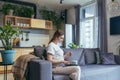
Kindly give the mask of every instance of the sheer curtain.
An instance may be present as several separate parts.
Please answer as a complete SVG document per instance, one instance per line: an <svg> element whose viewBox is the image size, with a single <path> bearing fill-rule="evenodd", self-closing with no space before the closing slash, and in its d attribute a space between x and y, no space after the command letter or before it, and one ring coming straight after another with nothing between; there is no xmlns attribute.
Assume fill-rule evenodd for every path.
<svg viewBox="0 0 120 80"><path fill-rule="evenodd" d="M106 6L106 0L97 0L98 14L98 33L99 31L98 36L98 46L102 52L107 52L107 22L106 13L106 9L105 4Z"/></svg>

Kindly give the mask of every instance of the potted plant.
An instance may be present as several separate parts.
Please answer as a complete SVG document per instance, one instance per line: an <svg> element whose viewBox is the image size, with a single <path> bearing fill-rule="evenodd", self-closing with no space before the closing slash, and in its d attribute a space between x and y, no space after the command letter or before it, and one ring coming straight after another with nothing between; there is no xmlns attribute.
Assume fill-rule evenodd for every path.
<svg viewBox="0 0 120 80"><path fill-rule="evenodd" d="M82 45L78 45L74 43L69 43L69 45L68 46L73 49L76 48L82 48Z"/></svg>
<svg viewBox="0 0 120 80"><path fill-rule="evenodd" d="M47 10L47 9L48 8L44 7L40 9L39 12L41 15L43 19L47 20L51 20L52 21L54 26L56 26L57 29L61 29L62 22L63 24L64 22L64 18L60 15L54 11Z"/></svg>
<svg viewBox="0 0 120 80"><path fill-rule="evenodd" d="M30 17L34 17L34 9L30 7L17 5L13 4L5 3L4 5L3 3L1 10L0 8L0 12L1 12L6 15L11 15L11 17L14 13L15 16L27 17L32 18Z"/></svg>
<svg viewBox="0 0 120 80"><path fill-rule="evenodd" d="M7 15L11 15L12 16L15 8L16 6L11 4L5 3L4 5L3 3L1 10L0 10L3 14Z"/></svg>
<svg viewBox="0 0 120 80"><path fill-rule="evenodd" d="M2 56L2 60L4 64L6 64L13 63L14 55L16 52L17 51L13 50L13 48L12 39L19 35L20 33L18 29L19 28L13 28L10 24L3 26L0 27L0 39L3 45L4 48L5 49L0 51Z"/></svg>
<svg viewBox="0 0 120 80"><path fill-rule="evenodd" d="M17 15L22 17L26 17L30 18L35 16L33 16L34 14L34 10L32 8L24 6L20 6L22 7L18 7L20 8L16 11L19 12Z"/></svg>

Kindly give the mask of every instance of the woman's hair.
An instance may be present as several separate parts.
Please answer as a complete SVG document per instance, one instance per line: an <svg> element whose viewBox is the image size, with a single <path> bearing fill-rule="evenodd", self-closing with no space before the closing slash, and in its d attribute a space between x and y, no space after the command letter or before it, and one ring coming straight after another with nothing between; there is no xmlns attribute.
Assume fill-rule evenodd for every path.
<svg viewBox="0 0 120 80"><path fill-rule="evenodd" d="M62 30L56 30L56 31L53 36L49 43L53 41L57 38L65 34L64 33Z"/></svg>

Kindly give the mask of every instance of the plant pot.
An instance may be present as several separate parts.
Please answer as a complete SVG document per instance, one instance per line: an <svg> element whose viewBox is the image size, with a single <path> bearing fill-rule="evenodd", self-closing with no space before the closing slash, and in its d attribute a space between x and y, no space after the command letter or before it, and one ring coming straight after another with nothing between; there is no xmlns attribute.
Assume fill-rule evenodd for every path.
<svg viewBox="0 0 120 80"><path fill-rule="evenodd" d="M30 18L34 18L34 14L30 16L32 17Z"/></svg>
<svg viewBox="0 0 120 80"><path fill-rule="evenodd" d="M16 52L15 50L1 50L0 53L1 51L2 61L4 64L10 64L14 62L14 56Z"/></svg>
<svg viewBox="0 0 120 80"><path fill-rule="evenodd" d="M13 16L13 14L14 10L10 9L8 15Z"/></svg>

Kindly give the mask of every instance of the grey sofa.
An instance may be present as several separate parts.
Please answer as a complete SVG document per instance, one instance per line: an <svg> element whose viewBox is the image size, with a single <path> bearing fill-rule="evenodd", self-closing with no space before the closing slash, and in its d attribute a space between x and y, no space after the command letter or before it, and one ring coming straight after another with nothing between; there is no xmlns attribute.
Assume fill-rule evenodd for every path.
<svg viewBox="0 0 120 80"><path fill-rule="evenodd" d="M120 80L120 56L116 55L114 55L115 63L116 63L115 65L113 61L111 64L102 64L100 57L101 52L98 50L100 49L94 48L95 49L91 48L92 49L88 48L80 48L78 49L64 49L63 48L64 52L71 51L73 52L72 56L69 58L65 60L78 60L78 63L81 68L82 73L81 74L81 79L79 80ZM52 74L52 66L51 62L47 61L47 60L43 60L39 59L41 60L34 60L30 61L28 66L29 68L28 73L28 77L27 75L28 80L71 80L68 75L58 74ZM38 56L43 59L43 55L45 59L46 59L46 53L45 55L46 51L45 48L41 47L35 47L34 50L35 55ZM107 54L109 54L108 52Z"/></svg>

